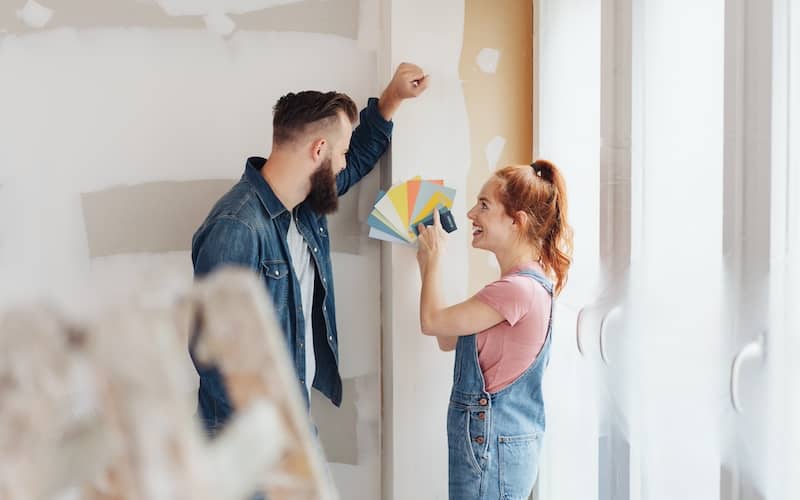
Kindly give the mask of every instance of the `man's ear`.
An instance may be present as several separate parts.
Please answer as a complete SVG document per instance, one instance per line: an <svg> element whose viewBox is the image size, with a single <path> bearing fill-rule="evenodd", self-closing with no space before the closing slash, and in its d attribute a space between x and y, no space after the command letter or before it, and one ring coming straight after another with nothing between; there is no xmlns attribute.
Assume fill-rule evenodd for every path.
<svg viewBox="0 0 800 500"><path fill-rule="evenodd" d="M311 144L310 152L312 159L315 163L319 163L324 156L325 155L325 151L328 146L328 144L325 138L319 138L314 140Z"/></svg>

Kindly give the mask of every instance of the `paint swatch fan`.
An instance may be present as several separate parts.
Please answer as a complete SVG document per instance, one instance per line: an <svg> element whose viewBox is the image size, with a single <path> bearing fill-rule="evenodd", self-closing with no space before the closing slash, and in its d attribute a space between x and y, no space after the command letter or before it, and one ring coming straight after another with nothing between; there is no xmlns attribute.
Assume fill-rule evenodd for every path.
<svg viewBox="0 0 800 500"><path fill-rule="evenodd" d="M369 237L393 243L415 245L417 238L416 226L421 223L428 225L432 224L434 210L439 210L443 228L448 232L454 231L456 227L451 211L456 189L445 186L442 180L422 180L419 176L412 179L393 186L386 192L380 192L368 220L370 228Z"/></svg>

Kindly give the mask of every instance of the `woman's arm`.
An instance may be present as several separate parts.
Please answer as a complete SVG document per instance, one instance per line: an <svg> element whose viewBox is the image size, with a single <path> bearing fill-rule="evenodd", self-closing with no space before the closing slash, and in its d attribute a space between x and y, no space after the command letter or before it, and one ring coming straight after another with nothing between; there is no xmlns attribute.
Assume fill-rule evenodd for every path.
<svg viewBox="0 0 800 500"><path fill-rule="evenodd" d="M422 288L420 302L420 323L423 334L441 337L454 337L478 333L503 321L503 316L490 306L473 297L463 302L448 307L444 305L443 295L440 285L439 267L438 262L427 265L422 276Z"/></svg>
<svg viewBox="0 0 800 500"><path fill-rule="evenodd" d="M447 352L455 350L458 338L456 337L443 337L437 336L437 341L439 345L440 350Z"/></svg>
<svg viewBox="0 0 800 500"><path fill-rule="evenodd" d="M420 298L420 321L422 332L427 335L434 335L438 337L454 337L473 334L482 331L503 321L503 317L491 307L474 297L453 306L445 306L440 280L440 258L444 246L446 233L441 227L438 210L434 210L434 225L430 227L420 226L418 260L422 282ZM446 342L445 346L449 347L452 342ZM439 341L441 348L444 342Z"/></svg>

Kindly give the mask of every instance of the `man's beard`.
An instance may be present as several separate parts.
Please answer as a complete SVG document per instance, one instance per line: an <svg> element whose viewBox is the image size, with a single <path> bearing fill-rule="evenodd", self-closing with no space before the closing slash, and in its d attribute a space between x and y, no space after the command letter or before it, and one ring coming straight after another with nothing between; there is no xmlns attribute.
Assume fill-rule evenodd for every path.
<svg viewBox="0 0 800 500"><path fill-rule="evenodd" d="M331 158L326 158L313 174L310 179L311 183L311 189L307 198L307 202L312 210L322 215L330 214L336 211L338 207L338 197L336 181L336 177L333 171Z"/></svg>

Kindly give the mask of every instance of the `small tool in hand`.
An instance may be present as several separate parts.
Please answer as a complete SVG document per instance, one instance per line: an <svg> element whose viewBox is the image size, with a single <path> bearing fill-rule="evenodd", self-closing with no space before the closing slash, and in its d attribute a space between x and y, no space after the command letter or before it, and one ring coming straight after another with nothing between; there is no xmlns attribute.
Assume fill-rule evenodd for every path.
<svg viewBox="0 0 800 500"><path fill-rule="evenodd" d="M454 218L450 210L440 204L437 208L439 211L442 228L448 233L454 232L457 228ZM413 226L414 233L418 236L419 234L418 225L421 224L428 226L433 225L433 212L432 214Z"/></svg>

